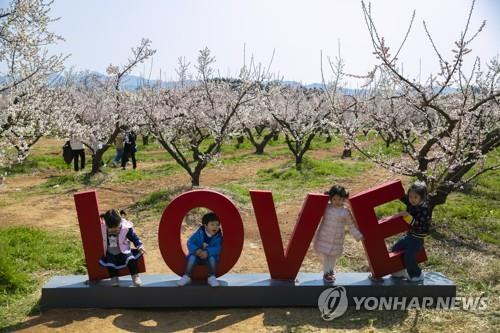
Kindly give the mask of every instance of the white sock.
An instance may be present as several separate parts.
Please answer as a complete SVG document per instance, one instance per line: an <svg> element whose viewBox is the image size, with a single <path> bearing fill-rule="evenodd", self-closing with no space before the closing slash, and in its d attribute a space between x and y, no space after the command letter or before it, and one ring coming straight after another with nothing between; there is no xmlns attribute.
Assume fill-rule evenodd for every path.
<svg viewBox="0 0 500 333"><path fill-rule="evenodd" d="M324 273L327 273L334 270L336 262L336 257L328 255L324 255L323 258L323 267Z"/></svg>

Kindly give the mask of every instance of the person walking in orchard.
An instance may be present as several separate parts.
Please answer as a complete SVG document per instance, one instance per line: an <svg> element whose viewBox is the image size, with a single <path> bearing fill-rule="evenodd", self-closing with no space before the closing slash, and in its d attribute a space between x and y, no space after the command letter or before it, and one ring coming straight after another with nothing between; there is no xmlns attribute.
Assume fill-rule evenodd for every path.
<svg viewBox="0 0 500 333"><path fill-rule="evenodd" d="M121 165L124 153L124 142L125 138L124 134L121 130L120 132L116 138L115 141L116 154L113 160L113 165L115 168Z"/></svg>
<svg viewBox="0 0 500 333"><path fill-rule="evenodd" d="M121 165L123 170L127 169L126 168L126 165L130 157L132 160L133 170L137 167L135 154L137 150L136 145L136 135L134 131L130 131L125 135L124 144L124 151Z"/></svg>
<svg viewBox="0 0 500 333"><path fill-rule="evenodd" d="M83 170L85 166L85 154L83 142L78 139L73 137L68 141L70 141L70 145L73 155L74 167L74 171L76 171ZM79 158L80 160L80 166L79 163Z"/></svg>

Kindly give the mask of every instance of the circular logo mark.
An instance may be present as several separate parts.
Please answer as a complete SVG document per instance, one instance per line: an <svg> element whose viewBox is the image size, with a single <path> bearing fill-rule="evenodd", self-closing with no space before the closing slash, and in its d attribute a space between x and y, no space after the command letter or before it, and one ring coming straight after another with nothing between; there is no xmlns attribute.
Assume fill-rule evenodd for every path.
<svg viewBox="0 0 500 333"><path fill-rule="evenodd" d="M337 287L325 289L320 295L318 299L318 307L321 313L321 318L327 321L330 321L341 316L346 312L348 305L348 301L346 292L345 288L341 286L337 286Z"/></svg>

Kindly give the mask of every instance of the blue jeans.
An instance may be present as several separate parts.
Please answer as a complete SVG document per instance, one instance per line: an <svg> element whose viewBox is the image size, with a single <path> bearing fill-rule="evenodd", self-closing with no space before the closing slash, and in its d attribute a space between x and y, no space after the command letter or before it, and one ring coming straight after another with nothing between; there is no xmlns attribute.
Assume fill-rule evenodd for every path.
<svg viewBox="0 0 500 333"><path fill-rule="evenodd" d="M121 164L122 156L123 158L124 149L121 149L117 148L116 150L116 154L113 161L116 164Z"/></svg>
<svg viewBox="0 0 500 333"><path fill-rule="evenodd" d="M422 248L423 244L423 239L407 234L396 242L393 246L392 249L393 252L398 251L404 251L404 263L409 276L412 277L417 277L421 275L421 270L417 263L416 258L418 251Z"/></svg>
<svg viewBox="0 0 500 333"><path fill-rule="evenodd" d="M216 259L212 256L210 256L206 259L202 259L193 254L189 255L188 255L185 275L191 277L192 273L193 270L195 265L207 265L208 269L208 276L215 275L216 267Z"/></svg>

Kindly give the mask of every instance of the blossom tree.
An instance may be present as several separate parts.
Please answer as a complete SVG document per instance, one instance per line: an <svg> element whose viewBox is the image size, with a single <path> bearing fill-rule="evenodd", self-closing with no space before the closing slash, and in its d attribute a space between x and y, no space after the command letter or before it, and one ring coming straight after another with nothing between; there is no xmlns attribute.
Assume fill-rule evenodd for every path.
<svg viewBox="0 0 500 333"><path fill-rule="evenodd" d="M11 2L4 8L0 9L0 141L0 165L8 166L14 163L20 162L28 155L29 149L43 135L48 133L51 114L50 110L56 107L60 97L59 93L50 87L54 77L63 70L63 63L66 57L62 55L50 55L48 51L49 46L61 40L60 36L48 31L48 25L55 20L50 17L50 7L52 3L39 0L17 0Z"/></svg>
<svg viewBox="0 0 500 333"><path fill-rule="evenodd" d="M185 80L189 75L189 64L181 60L178 71L180 85L171 89L157 89L144 94L145 100L139 103L142 107L143 114L151 133L176 162L190 175L192 186L199 186L201 173L204 168L219 155L224 140L237 131L234 120L235 116L242 106L256 98L256 87L265 79L268 71L252 63L248 66L243 66L238 77L233 79L214 78L214 67L215 59L211 54L209 49L205 48L199 52L196 68L196 80L194 84L188 85L184 84Z"/></svg>
<svg viewBox="0 0 500 333"><path fill-rule="evenodd" d="M295 157L295 164L297 169L300 169L305 154L311 147L311 143L315 136L322 132L330 123L328 119L330 111L326 107L326 97L322 90L318 89L308 89L302 86L294 87L278 84L271 88L269 93L266 99L266 103L268 111L278 124L281 131L285 136L285 140L289 149Z"/></svg>
<svg viewBox="0 0 500 333"><path fill-rule="evenodd" d="M343 152L341 158L348 158L352 156L352 144L346 137L356 136L362 133L366 136L369 131L373 129L373 125L369 118L371 113L366 104L361 103L369 93L364 89L348 89L348 84L345 77L356 77L345 73L345 64L340 54L340 44L339 47L339 54L333 60L327 56L327 63L333 75L328 83L326 79L323 68L323 56L321 52L321 74L328 107L331 111L328 118L329 124L325 130L328 133L343 134L344 142Z"/></svg>
<svg viewBox="0 0 500 333"><path fill-rule="evenodd" d="M472 62L471 70L467 71L464 64L466 57L471 51L471 44L485 26L485 22L474 32L470 33L470 21L474 6L473 0L464 30L454 44L452 59L445 59L432 38L426 22L423 25L436 56L440 70L430 75L424 83L403 73L398 57L412 27L413 17L403 41L394 54L376 29L370 7L363 4L363 12L374 49L374 54L381 63L368 75L371 93L363 102L366 108L385 109L385 112L377 113L371 119L375 128L383 133L389 133L401 148L401 157L394 158L371 152L360 144L355 134L347 131L342 123L343 133L356 149L379 165L399 174L410 176L427 183L430 192L429 199L431 207L445 203L448 195L471 182L483 173L500 168L498 161L486 163L487 154L500 146L500 63L497 56L485 64L477 56ZM391 90L385 90L378 84L381 80L387 82L391 85ZM406 117L406 121L399 121Z"/></svg>
<svg viewBox="0 0 500 333"><path fill-rule="evenodd" d="M68 137L73 137L82 141L92 152L92 167L91 174L98 173L101 169L103 155L113 144L118 134L126 128L137 128L136 119L134 113L132 92L120 91L120 85L125 76L138 64L151 57L156 51L151 48L151 41L143 38L140 45L132 50L132 55L124 66L118 66L110 65L107 69L108 76L103 78L89 73L83 75L83 80L68 80L69 90L71 97L59 127L59 133Z"/></svg>
<svg viewBox="0 0 500 333"><path fill-rule="evenodd" d="M63 106L66 97L63 90L53 87L44 87L40 89L42 90L35 93L27 93L31 98L21 98L15 103L10 108L13 125L9 129L4 135L4 139L15 149L15 155L12 156L18 161L22 161L27 157L32 146L37 143L40 138L54 133L53 128L53 124L57 123L59 119L59 111Z"/></svg>
<svg viewBox="0 0 500 333"><path fill-rule="evenodd" d="M237 121L241 130L249 140L255 149L255 154L263 154L265 148L270 141L277 136L280 132L278 123L274 117L266 110L265 96L270 85L263 85L256 90L258 94L256 98L248 103L241 106L241 111L237 116Z"/></svg>

